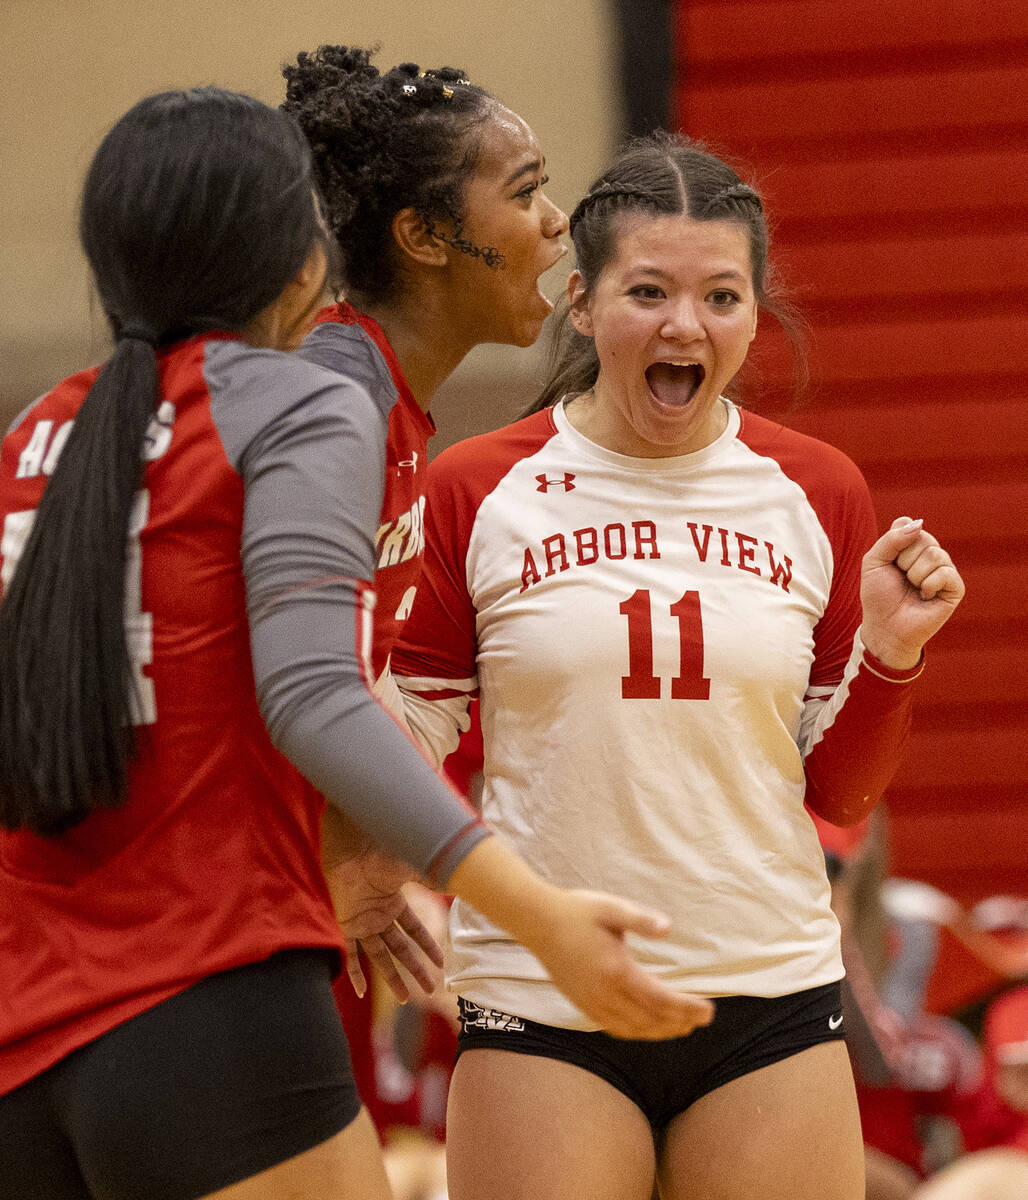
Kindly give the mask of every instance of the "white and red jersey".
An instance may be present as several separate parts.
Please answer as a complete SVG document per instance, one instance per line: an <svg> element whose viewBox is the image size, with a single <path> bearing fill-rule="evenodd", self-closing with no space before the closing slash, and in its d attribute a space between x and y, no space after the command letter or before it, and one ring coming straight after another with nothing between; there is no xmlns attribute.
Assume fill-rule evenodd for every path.
<svg viewBox="0 0 1028 1200"><path fill-rule="evenodd" d="M909 720L909 687L864 655L858 637L860 560L874 538L874 515L866 485L852 461L830 447L729 405L727 429L712 445L680 458L636 459L604 450L578 433L559 405L494 433L457 444L429 469L425 575L392 662L412 727L440 761L454 746L470 698L480 691L485 763L483 816L545 876L560 885L608 890L668 912L673 930L666 940L633 939L640 961L661 978L701 994L777 996L841 978L839 936L815 828L803 802L830 819L856 821L879 794L895 766ZM454 905L448 966L452 987L476 1003L555 1025L590 1029L587 1019L556 991L538 960L460 900Z"/></svg>

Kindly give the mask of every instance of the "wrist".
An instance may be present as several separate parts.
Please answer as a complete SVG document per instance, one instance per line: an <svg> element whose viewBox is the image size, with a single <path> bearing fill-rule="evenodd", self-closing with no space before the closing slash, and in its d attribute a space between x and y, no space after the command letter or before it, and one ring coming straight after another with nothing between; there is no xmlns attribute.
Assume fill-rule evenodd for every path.
<svg viewBox="0 0 1028 1200"><path fill-rule="evenodd" d="M898 653L888 654L884 657L865 646L862 657L863 665L877 676L891 682L907 682L917 678L924 669L924 652L923 648L915 655Z"/></svg>
<svg viewBox="0 0 1028 1200"><path fill-rule="evenodd" d="M858 631L859 642L865 661L870 668L885 678L897 677L900 681L906 677L912 678L919 674L924 662L924 645L912 646L882 637L862 625Z"/></svg>
<svg viewBox="0 0 1028 1200"><path fill-rule="evenodd" d="M447 890L470 904L490 920L504 929L516 940L534 950L544 941L553 921L554 908L563 890L545 881L515 852L496 836L491 835L476 845L457 867L448 881Z"/></svg>

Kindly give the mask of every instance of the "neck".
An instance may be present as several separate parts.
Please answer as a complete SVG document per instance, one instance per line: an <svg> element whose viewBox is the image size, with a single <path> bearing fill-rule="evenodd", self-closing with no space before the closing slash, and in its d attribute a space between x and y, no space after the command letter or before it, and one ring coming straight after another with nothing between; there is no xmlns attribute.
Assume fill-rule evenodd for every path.
<svg viewBox="0 0 1028 1200"><path fill-rule="evenodd" d="M383 304L357 305L380 325L391 345L419 407L427 413L433 397L440 386L459 364L475 343L467 338L461 338L453 328L452 310L437 298L418 296L416 300L405 297Z"/></svg>

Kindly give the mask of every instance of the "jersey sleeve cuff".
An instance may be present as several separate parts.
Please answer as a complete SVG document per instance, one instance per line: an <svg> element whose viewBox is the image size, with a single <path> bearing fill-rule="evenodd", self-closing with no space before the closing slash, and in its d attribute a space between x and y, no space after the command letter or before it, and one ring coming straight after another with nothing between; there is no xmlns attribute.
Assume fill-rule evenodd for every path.
<svg viewBox="0 0 1028 1200"><path fill-rule="evenodd" d="M475 817L460 831L434 856L425 874L436 889L445 892L450 877L463 860L478 843L492 835L492 831L480 817Z"/></svg>
<svg viewBox="0 0 1028 1200"><path fill-rule="evenodd" d="M919 677L924 670L925 654L923 648L918 662L913 667L902 670L890 667L883 663L862 645L861 665L877 677L888 682L900 684L910 682Z"/></svg>

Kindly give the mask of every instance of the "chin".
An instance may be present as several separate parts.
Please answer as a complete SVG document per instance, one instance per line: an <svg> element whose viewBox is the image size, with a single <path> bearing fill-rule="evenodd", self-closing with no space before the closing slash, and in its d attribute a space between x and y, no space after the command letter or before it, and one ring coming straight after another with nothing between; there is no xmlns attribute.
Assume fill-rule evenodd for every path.
<svg viewBox="0 0 1028 1200"><path fill-rule="evenodd" d="M544 323L543 319L535 318L530 320L521 320L516 323L512 323L501 329L494 330L487 340L494 344L509 345L521 348L528 348L536 342L541 334Z"/></svg>
<svg viewBox="0 0 1028 1200"><path fill-rule="evenodd" d="M521 335L511 339L510 344L522 348L527 348L535 344L539 337L542 331L542 322L533 328L535 329L523 331Z"/></svg>

